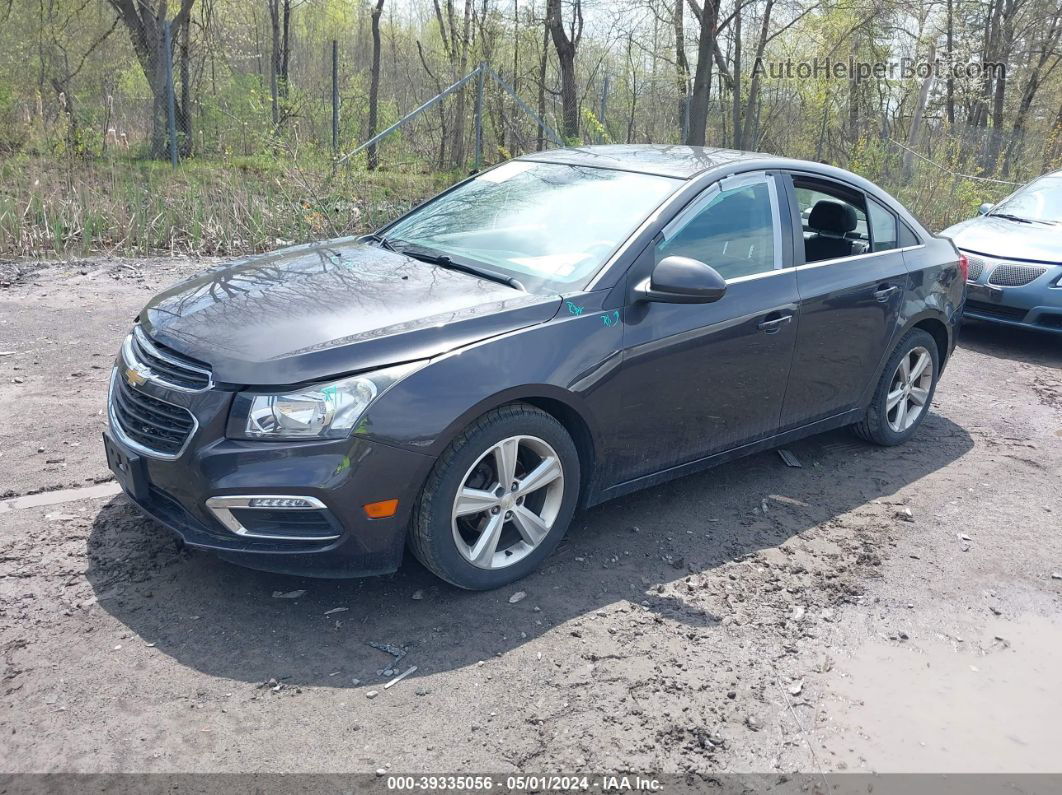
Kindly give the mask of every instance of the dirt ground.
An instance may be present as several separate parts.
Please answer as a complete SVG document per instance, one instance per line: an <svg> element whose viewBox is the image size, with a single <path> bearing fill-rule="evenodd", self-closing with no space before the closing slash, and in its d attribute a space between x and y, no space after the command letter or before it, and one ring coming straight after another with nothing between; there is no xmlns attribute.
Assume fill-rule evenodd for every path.
<svg viewBox="0 0 1062 795"><path fill-rule="evenodd" d="M135 313L154 291L205 264L178 260L105 261L29 267L0 264L0 496L0 771L529 772L621 771L704 774L732 771L1062 771L1058 662L1062 645L1062 341L988 327L967 326L920 434L904 448L876 449L838 431L791 446L804 467L789 468L771 451L595 508L577 517L566 541L542 570L512 588L490 593L464 593L438 582L410 558L394 576L356 581L305 580L248 571L176 548L169 534L110 491L99 438L109 364ZM13 498L97 484L106 495L35 507ZM396 668L417 672L385 691L392 657L369 644L390 644L407 652Z"/></svg>

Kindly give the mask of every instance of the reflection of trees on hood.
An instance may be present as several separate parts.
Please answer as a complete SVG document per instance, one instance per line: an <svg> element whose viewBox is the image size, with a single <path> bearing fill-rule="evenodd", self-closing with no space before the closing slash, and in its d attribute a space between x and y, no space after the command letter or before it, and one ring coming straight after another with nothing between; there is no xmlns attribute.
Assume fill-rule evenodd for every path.
<svg viewBox="0 0 1062 795"><path fill-rule="evenodd" d="M484 298L499 290L498 285L381 249L361 244L340 249L324 246L293 256L282 252L213 271L177 287L149 308L153 313L176 318L195 316L195 323L173 325L167 331L174 336L218 349L237 351L230 341L213 336L214 319L221 325L272 323L278 316L356 313L360 309L378 311L381 304L393 310L396 323L305 348L301 352L346 344L361 339L391 335L425 324L424 312L415 311L418 304L431 303L437 291L440 299L462 296L469 306L453 309L432 318L441 324L474 314ZM530 296L513 291L514 303L524 303ZM412 316L401 320L405 306ZM199 334L188 326L203 329Z"/></svg>

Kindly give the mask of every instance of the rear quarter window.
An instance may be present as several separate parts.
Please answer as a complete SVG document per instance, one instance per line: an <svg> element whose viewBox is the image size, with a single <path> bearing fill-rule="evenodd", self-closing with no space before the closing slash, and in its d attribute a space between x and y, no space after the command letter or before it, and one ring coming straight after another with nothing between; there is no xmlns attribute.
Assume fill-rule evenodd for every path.
<svg viewBox="0 0 1062 795"><path fill-rule="evenodd" d="M921 241L917 235L906 223L901 221L899 225L899 234L898 243L901 248L920 245Z"/></svg>

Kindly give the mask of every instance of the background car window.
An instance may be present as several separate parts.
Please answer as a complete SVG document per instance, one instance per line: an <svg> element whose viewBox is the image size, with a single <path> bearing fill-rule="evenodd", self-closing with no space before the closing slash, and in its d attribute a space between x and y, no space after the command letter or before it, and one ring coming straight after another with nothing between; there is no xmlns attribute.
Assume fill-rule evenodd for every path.
<svg viewBox="0 0 1062 795"><path fill-rule="evenodd" d="M675 255L688 257L707 263L728 280L775 269L775 253L774 214L771 192L766 181L753 184L719 192L706 206L694 215L669 238L656 247L656 260Z"/></svg>
<svg viewBox="0 0 1062 795"><path fill-rule="evenodd" d="M1036 221L1046 224L1062 224L1062 177L1054 176L1047 176L1036 180L1021 189L991 210L990 215L1011 215L1025 220Z"/></svg>
<svg viewBox="0 0 1062 795"><path fill-rule="evenodd" d="M888 210L875 201L871 199L868 202L868 208L872 241L872 248L874 252L890 250L897 248L897 222L895 216Z"/></svg>
<svg viewBox="0 0 1062 795"><path fill-rule="evenodd" d="M857 203L846 193L830 191L828 187L814 187L796 184L795 192L802 223L805 250L805 262L809 263L864 254L871 248L867 216L861 202Z"/></svg>

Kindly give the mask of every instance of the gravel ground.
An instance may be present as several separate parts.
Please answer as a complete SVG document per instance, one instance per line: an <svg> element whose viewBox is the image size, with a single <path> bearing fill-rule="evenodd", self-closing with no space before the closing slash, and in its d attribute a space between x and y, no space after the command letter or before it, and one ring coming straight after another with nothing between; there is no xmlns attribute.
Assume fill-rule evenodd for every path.
<svg viewBox="0 0 1062 795"><path fill-rule="evenodd" d="M466 593L441 584L411 559L394 576L356 581L305 580L248 571L176 547L167 533L116 496L13 509L0 502L0 735L0 771L523 772L627 771L708 775L732 771L1061 771L1057 663L1062 647L1062 507L1062 347L1056 339L969 325L919 435L904 448L872 448L839 431L791 446L804 467L789 469L773 451L604 505L578 516L567 539L539 573L502 592ZM112 357L138 308L160 287L209 263L167 259L0 266L0 499L108 482L99 441L106 378ZM417 665L415 673L385 691L393 658L370 643L404 650L398 670Z"/></svg>

